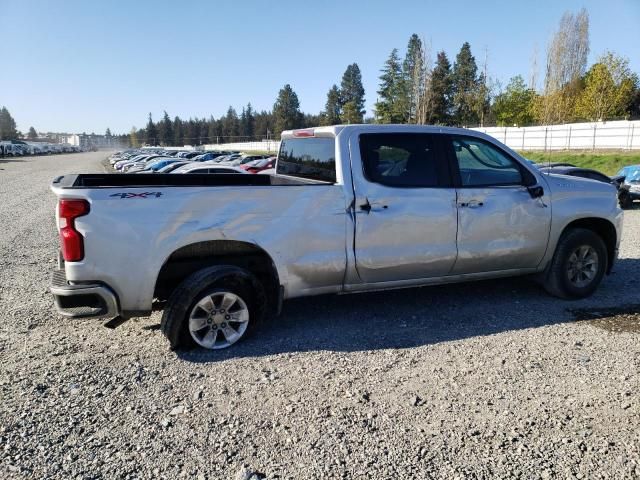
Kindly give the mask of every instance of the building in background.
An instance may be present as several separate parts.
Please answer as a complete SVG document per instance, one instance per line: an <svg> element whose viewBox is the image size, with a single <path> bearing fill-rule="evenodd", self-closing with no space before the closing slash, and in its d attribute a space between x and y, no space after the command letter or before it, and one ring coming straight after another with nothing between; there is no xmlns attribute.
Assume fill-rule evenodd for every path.
<svg viewBox="0 0 640 480"><path fill-rule="evenodd" d="M61 136L60 142L69 144L73 146L76 146L83 150L89 150L106 148L115 148L120 147L120 145L117 138L111 136L92 134L72 134L68 135Z"/></svg>

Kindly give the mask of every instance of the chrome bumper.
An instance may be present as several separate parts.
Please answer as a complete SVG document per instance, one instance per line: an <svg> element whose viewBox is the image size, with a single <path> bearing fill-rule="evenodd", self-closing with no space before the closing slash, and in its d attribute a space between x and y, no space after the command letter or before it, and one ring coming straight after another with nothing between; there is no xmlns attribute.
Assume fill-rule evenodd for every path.
<svg viewBox="0 0 640 480"><path fill-rule="evenodd" d="M53 295L58 312L64 316L76 318L93 318L108 317L112 318L119 315L119 310L117 298L114 292L105 285L97 284L71 284L67 281L64 269L60 269L53 272L51 280L50 290Z"/></svg>

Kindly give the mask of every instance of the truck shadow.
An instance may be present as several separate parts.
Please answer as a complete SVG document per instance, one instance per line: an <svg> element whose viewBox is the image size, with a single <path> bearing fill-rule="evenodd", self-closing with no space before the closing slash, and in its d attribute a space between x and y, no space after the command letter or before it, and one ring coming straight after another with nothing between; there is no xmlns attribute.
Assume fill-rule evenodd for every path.
<svg viewBox="0 0 640 480"><path fill-rule="evenodd" d="M270 320L255 329L251 336L229 349L213 352L198 350L177 352L179 357L190 362L212 362L241 357L256 357L286 353L321 351L351 352L384 349L404 349L518 330L541 327L582 320L574 311L609 312L611 308L627 305L626 311L640 312L640 294L635 285L635 273L640 265L640 259L621 259L616 265L614 274L606 278L596 293L591 298L575 301L566 301L551 297L538 285L525 277L351 295L335 296L323 296L291 300L285 303L281 316Z"/></svg>

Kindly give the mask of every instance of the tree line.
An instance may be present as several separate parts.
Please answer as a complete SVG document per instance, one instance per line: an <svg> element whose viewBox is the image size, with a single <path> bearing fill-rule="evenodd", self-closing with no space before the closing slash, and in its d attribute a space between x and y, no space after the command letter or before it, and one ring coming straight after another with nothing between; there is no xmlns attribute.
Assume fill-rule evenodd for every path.
<svg viewBox="0 0 640 480"><path fill-rule="evenodd" d="M145 128L132 128L128 135L114 135L121 143L133 146L147 145L195 145L269 139L277 139L283 130L324 125L364 123L395 123L447 125L468 127L493 125L508 126L546 125L582 121L603 121L621 118L640 118L640 89L638 75L631 71L628 60L612 52L604 52L587 70L587 59L589 51L589 17L586 9L575 13L567 12L561 17L558 27L547 47L543 81L539 90L537 58L533 57L531 77L526 82L522 75L513 76L504 88L488 75L488 54L486 50L479 64L468 42L464 42L452 62L444 50L438 51L433 60L430 45L415 34L410 36L404 56L394 48L381 69L373 117L365 117L365 90L362 83L362 73L357 63L348 65L340 80L329 88L324 109L317 114L301 113L299 97L288 83L281 89L271 110L255 111L250 102L238 112L232 105L221 118L173 118L165 111L161 119L154 121L150 112ZM3 107L0 111L0 138L14 138L19 134L8 111ZM36 135L32 126L28 138Z"/></svg>
<svg viewBox="0 0 640 480"><path fill-rule="evenodd" d="M324 110L316 114L303 114L300 110L298 97L289 84L280 89L272 111L255 112L249 104L238 114L231 106L222 118L180 120L177 116L171 121L166 113L161 121L154 123L150 115L146 129L131 131L131 145L153 142L166 143L209 143L276 138L282 130L334 124L367 123L433 124L470 127L491 125L508 126L521 126L640 117L640 91L638 75L630 70L628 60L612 52L604 52L587 70L587 59L589 51L589 18L587 10L583 9L576 13L566 12L561 18L557 29L547 47L542 88L538 89L537 58L533 60L531 76L526 83L522 75L513 76L504 88L488 75L487 51L479 64L468 42L464 42L452 63L445 51L438 51L431 59L431 46L414 33L409 39L404 57L394 48L381 69L373 117L365 118L365 91L359 66L355 62L347 67L339 84L332 85L327 94Z"/></svg>

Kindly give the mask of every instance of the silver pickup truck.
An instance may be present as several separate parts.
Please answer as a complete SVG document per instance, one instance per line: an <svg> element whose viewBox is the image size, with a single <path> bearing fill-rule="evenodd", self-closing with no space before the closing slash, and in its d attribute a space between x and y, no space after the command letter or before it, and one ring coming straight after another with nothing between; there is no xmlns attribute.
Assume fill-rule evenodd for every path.
<svg viewBox="0 0 640 480"><path fill-rule="evenodd" d="M551 294L565 299L590 296L615 263L621 234L622 215L612 185L574 177L541 174L536 167L491 137L465 129L413 126L349 125L283 132L275 175L84 174L59 176L51 186L58 198L57 219L61 242L60 268L54 272L51 289L60 312L71 317L129 317L150 315L154 299L166 301L161 326L173 348L223 349L235 343L264 317L279 312L283 299L330 293L349 293L532 274Z"/></svg>

